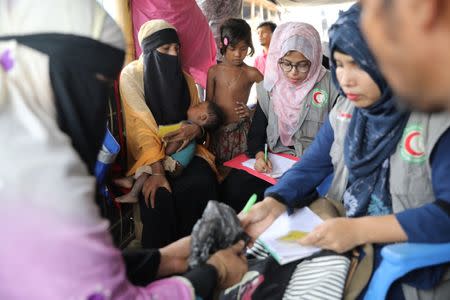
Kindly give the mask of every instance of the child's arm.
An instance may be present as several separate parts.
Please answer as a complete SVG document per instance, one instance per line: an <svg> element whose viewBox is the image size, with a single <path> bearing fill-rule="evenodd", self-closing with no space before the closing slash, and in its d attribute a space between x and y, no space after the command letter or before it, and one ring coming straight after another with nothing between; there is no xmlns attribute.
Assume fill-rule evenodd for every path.
<svg viewBox="0 0 450 300"><path fill-rule="evenodd" d="M214 101L215 89L215 84L216 68L217 67L213 66L209 68L207 76L207 80L206 97L206 101Z"/></svg>
<svg viewBox="0 0 450 300"><path fill-rule="evenodd" d="M182 142L180 141L176 141L174 142L169 142L165 147L165 154L167 155L171 155L176 152L180 147L182 144Z"/></svg>
<svg viewBox="0 0 450 300"><path fill-rule="evenodd" d="M253 83L258 83L264 79L264 77L261 72L257 69L253 67L249 67L251 68L250 73L250 78Z"/></svg>

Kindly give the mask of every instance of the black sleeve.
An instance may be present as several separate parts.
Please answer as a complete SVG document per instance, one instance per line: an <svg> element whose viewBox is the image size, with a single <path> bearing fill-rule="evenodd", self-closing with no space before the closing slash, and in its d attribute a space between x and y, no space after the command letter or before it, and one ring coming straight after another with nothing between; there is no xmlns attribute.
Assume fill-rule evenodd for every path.
<svg viewBox="0 0 450 300"><path fill-rule="evenodd" d="M130 282L135 285L141 286L145 286L156 279L156 277L160 262L160 254L159 250L155 249L134 249L132 250L124 250L122 253L126 267L127 277Z"/></svg>
<svg viewBox="0 0 450 300"><path fill-rule="evenodd" d="M195 290L196 295L201 297L201 298L206 300L209 299L213 299L214 291L217 284L218 276L217 271L212 265L207 264L197 267L183 275L190 281Z"/></svg>
<svg viewBox="0 0 450 300"><path fill-rule="evenodd" d="M268 123L267 117L262 110L258 102L256 108L256 110L254 114L247 138L247 153L250 157L254 157L258 151L264 151L264 145L267 141L267 135L266 131Z"/></svg>

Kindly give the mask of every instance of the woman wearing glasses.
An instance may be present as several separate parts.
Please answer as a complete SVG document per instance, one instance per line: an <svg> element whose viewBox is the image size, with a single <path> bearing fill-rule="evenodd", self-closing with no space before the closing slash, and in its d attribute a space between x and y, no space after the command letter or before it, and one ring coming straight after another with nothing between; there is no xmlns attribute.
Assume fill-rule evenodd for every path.
<svg viewBox="0 0 450 300"><path fill-rule="evenodd" d="M264 81L257 85L258 104L256 110L248 136L248 156L256 158L255 169L262 173L269 173L273 170L270 160L265 160L264 150L266 143L270 152L291 154L300 157L312 142L322 124L339 96L338 92L332 83L330 73L322 65L322 49L319 34L310 24L295 22L290 22L278 26L274 32L268 54ZM240 210L248 197L253 193L261 194L270 184L242 171L234 170L222 185L224 200L236 209ZM237 192L236 186L246 187L244 193L241 188Z"/></svg>

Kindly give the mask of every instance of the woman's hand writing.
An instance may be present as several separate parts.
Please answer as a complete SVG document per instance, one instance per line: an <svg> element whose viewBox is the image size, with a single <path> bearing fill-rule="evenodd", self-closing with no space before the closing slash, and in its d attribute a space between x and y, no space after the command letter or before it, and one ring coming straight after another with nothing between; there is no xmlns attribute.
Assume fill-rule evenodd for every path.
<svg viewBox="0 0 450 300"><path fill-rule="evenodd" d="M257 153L255 157L256 158L254 167L256 171L257 171L261 173L271 173L272 171L272 165L271 161L267 158L267 160L265 160L265 156L264 152L261 151Z"/></svg>

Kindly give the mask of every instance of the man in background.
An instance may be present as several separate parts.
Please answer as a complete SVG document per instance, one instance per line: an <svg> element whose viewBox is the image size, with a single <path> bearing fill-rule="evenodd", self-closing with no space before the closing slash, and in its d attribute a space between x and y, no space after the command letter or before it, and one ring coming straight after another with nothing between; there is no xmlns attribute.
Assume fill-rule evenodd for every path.
<svg viewBox="0 0 450 300"><path fill-rule="evenodd" d="M263 53L262 53L255 58L254 67L255 67L264 75L265 68L267 55L270 44L271 39L273 33L276 28L276 24L272 22L269 21L261 23L257 28L257 31L260 43L263 48Z"/></svg>

